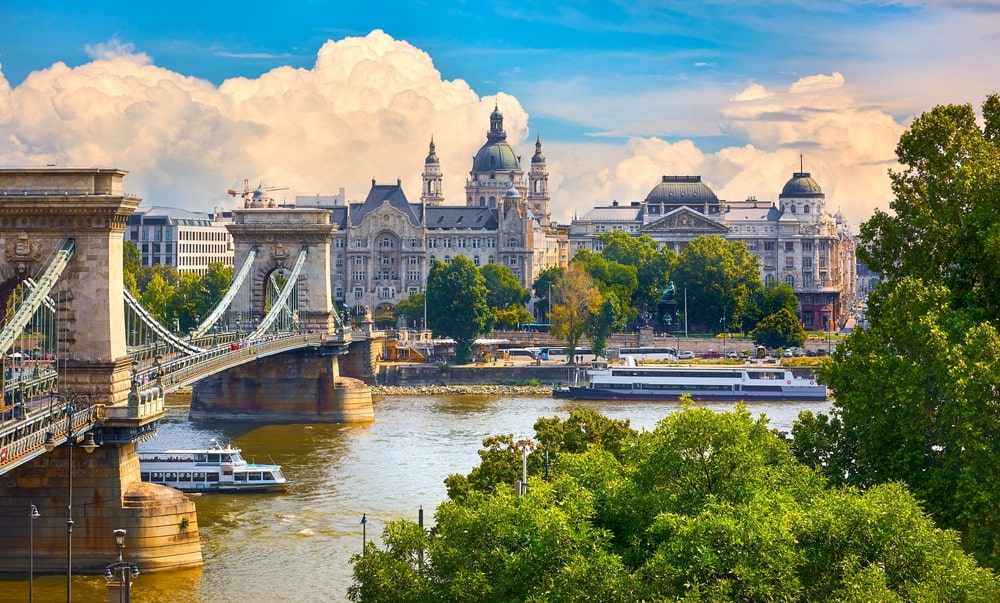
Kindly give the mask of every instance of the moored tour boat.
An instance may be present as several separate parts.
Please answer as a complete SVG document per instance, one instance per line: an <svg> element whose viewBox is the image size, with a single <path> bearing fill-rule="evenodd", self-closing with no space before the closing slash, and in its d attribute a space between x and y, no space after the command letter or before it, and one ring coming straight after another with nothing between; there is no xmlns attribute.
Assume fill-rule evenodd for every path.
<svg viewBox="0 0 1000 603"><path fill-rule="evenodd" d="M140 452L140 469L142 481L160 484L186 492L261 492L286 490L292 482L283 476L280 465L248 463L242 456L240 449L229 446L221 446L213 439L214 447L209 449L181 449L152 452Z"/></svg>
<svg viewBox="0 0 1000 603"><path fill-rule="evenodd" d="M686 392L696 400L708 401L713 400L809 400L820 401L828 399L826 386L818 382L815 376L800 377L781 367L730 366L710 367L655 367L626 366L600 368L587 371L589 384L585 386L569 386L569 397L580 400L676 400Z"/></svg>

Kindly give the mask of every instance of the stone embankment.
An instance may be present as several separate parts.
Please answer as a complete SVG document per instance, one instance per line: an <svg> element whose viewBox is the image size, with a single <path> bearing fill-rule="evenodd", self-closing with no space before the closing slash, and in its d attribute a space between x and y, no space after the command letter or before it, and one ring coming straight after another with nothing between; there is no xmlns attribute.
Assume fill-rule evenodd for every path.
<svg viewBox="0 0 1000 603"><path fill-rule="evenodd" d="M480 384L448 384L441 385L398 386L376 385L371 387L372 396L426 396L449 395L511 396L552 396L552 386Z"/></svg>

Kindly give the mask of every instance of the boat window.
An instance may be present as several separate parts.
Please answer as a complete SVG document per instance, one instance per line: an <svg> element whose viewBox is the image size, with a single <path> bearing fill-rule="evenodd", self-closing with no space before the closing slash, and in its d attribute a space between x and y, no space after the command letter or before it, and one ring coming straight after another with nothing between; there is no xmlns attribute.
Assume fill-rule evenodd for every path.
<svg viewBox="0 0 1000 603"><path fill-rule="evenodd" d="M266 480L271 480L273 481L275 479L272 473L268 471L264 472L263 473L263 479Z"/></svg>
<svg viewBox="0 0 1000 603"><path fill-rule="evenodd" d="M216 453L212 453L208 455L208 462L216 463L220 461L220 455Z"/></svg>
<svg viewBox="0 0 1000 603"><path fill-rule="evenodd" d="M248 479L251 481L261 481L261 472L251 472Z"/></svg>
<svg viewBox="0 0 1000 603"><path fill-rule="evenodd" d="M141 472L141 480L146 482L150 481L150 473L148 472Z"/></svg>
<svg viewBox="0 0 1000 603"><path fill-rule="evenodd" d="M184 482L188 482L192 481L191 473L189 472L184 472L179 475L179 481Z"/></svg>
<svg viewBox="0 0 1000 603"><path fill-rule="evenodd" d="M166 481L170 481L172 482L177 481L178 475L176 472L166 472L165 477Z"/></svg>
<svg viewBox="0 0 1000 603"><path fill-rule="evenodd" d="M211 473L207 474L207 481L212 482L218 482L219 480L219 475L215 473Z"/></svg>
<svg viewBox="0 0 1000 603"><path fill-rule="evenodd" d="M197 472L192 475L193 482L194 481L205 481L207 475L203 472Z"/></svg>
<svg viewBox="0 0 1000 603"><path fill-rule="evenodd" d="M164 474L161 472L152 472L150 475L150 480L156 482L163 481Z"/></svg>
<svg viewBox="0 0 1000 603"><path fill-rule="evenodd" d="M247 474L243 473L238 473L234 475L235 481L247 481Z"/></svg>
<svg viewBox="0 0 1000 603"><path fill-rule="evenodd" d="M232 462L232 455L230 454L225 454L221 455L221 462Z"/></svg>

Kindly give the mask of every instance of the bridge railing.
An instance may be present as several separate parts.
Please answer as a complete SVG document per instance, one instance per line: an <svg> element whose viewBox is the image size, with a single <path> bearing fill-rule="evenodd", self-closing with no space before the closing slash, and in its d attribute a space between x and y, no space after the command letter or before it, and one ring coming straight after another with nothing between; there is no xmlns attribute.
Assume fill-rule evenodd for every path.
<svg viewBox="0 0 1000 603"><path fill-rule="evenodd" d="M143 419L164 413L165 399L163 390L159 386L136 392L134 398L130 395L128 403L98 407L97 418L103 422Z"/></svg>
<svg viewBox="0 0 1000 603"><path fill-rule="evenodd" d="M72 407L60 404L49 409L38 409L29 417L6 423L0 429L0 473L4 473L41 455L46 453L45 442L47 433L52 433L52 441L56 446L66 442L71 432L75 438L95 427L99 406L78 404Z"/></svg>

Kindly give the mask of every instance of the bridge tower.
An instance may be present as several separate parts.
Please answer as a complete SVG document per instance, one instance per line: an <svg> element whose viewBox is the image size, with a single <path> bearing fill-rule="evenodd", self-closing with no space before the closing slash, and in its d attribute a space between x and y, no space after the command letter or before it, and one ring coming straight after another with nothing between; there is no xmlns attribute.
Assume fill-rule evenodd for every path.
<svg viewBox="0 0 1000 603"><path fill-rule="evenodd" d="M123 192L124 170L113 168L0 168L0 302L5 302L15 287L28 278L37 278L59 250L71 245L74 252L49 293L56 306L58 394L52 397L55 406L72 404L78 413L88 411L98 418L94 431L99 448L92 454L84 454L77 442L75 455L66 446L72 428L59 433L59 422L51 427L59 445L53 450L0 475L0 515L10 518L25 516L33 503L43 516L34 525L34 566L41 574L66 572L68 531L72 532L72 571L99 572L113 559L113 529L127 528L133 556L145 570L202 564L195 504L175 490L140 482L137 441L152 434L157 420L163 416L162 405L138 411L128 409L131 361L127 354L123 294L123 236L127 217L137 208L141 199ZM28 524L10 521L10 529L0 530L0 571L26 571L28 562ZM81 440L82 432L76 432L73 441Z"/></svg>
<svg viewBox="0 0 1000 603"><path fill-rule="evenodd" d="M331 243L336 227L328 210L308 208L249 208L235 210L233 224L226 224L234 243L234 265L240 266L252 254L253 266L243 286L250 287L248 298L250 306L245 314L260 316L265 312L267 282L276 271L288 271L301 253L307 254L298 276L297 319L303 331L328 334L324 345L259 359L200 380L194 385L190 414L192 420L235 420L274 423L310 422L368 422L374 419L370 388L362 381L340 375L338 356L345 353L352 338L335 309L330 282Z"/></svg>

